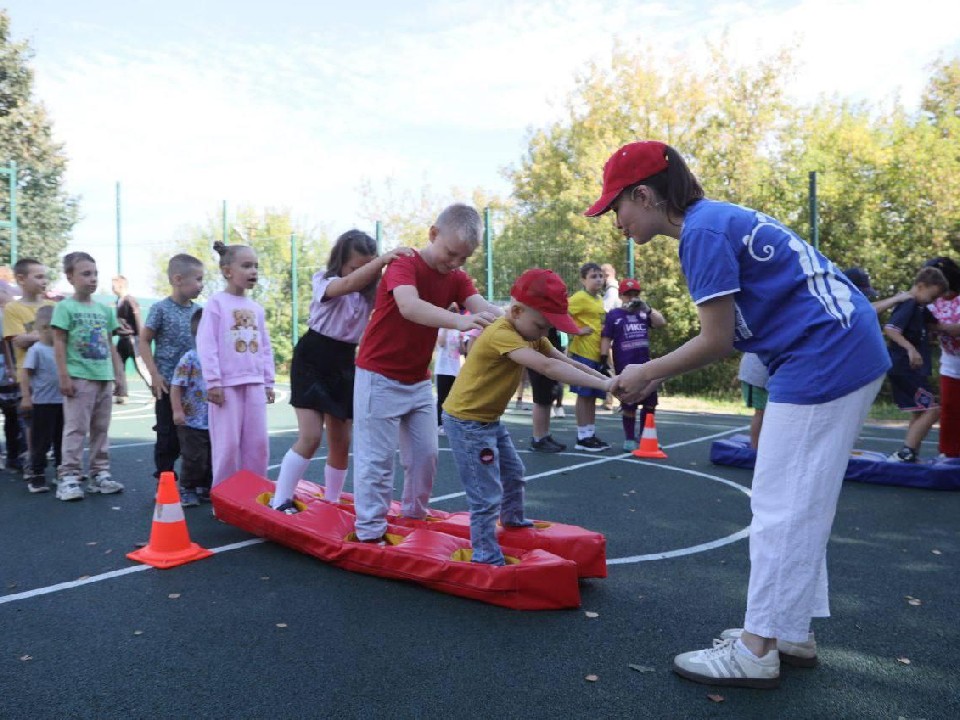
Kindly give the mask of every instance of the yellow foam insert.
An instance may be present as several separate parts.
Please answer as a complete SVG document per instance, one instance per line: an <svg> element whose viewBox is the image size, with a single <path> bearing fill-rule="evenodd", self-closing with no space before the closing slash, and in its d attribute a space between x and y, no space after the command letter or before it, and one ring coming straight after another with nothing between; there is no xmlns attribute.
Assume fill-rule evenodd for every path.
<svg viewBox="0 0 960 720"><path fill-rule="evenodd" d="M399 545L404 540L404 536L396 534L387 533L385 534L386 544L392 546ZM362 542L358 538L355 532L350 532L344 539L345 542L352 542L357 543Z"/></svg>
<svg viewBox="0 0 960 720"><path fill-rule="evenodd" d="M451 555L451 559L456 562L472 562L473 549L469 548L462 548L457 550ZM505 555L505 560L507 565L512 565L519 564L520 560L514 556Z"/></svg>

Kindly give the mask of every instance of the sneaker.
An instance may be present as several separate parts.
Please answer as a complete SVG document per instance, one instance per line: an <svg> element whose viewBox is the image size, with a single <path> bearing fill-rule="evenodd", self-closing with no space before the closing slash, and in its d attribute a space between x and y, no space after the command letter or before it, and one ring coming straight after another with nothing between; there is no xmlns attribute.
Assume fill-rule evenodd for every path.
<svg viewBox="0 0 960 720"><path fill-rule="evenodd" d="M46 481L45 477L41 475L36 475L27 478L27 485L29 493L43 493L48 492L50 488Z"/></svg>
<svg viewBox="0 0 960 720"><path fill-rule="evenodd" d="M200 501L197 492L191 489L182 491L180 503L182 507L195 507L200 505Z"/></svg>
<svg viewBox="0 0 960 720"><path fill-rule="evenodd" d="M124 490L124 485L112 479L110 473L106 471L100 471L88 482L86 489L87 493L92 493L111 494L120 492Z"/></svg>
<svg viewBox="0 0 960 720"><path fill-rule="evenodd" d="M210 488L202 487L196 488L196 493L200 502L206 504L211 503Z"/></svg>
<svg viewBox="0 0 960 720"><path fill-rule="evenodd" d="M904 446L904 447L892 454L887 458L889 462L916 463L918 460L918 453L909 447Z"/></svg>
<svg viewBox="0 0 960 720"><path fill-rule="evenodd" d="M566 445L555 441L550 435L548 435L538 441L533 439L530 440L530 447L533 451L545 453L557 453L566 450Z"/></svg>
<svg viewBox="0 0 960 720"><path fill-rule="evenodd" d="M743 644L736 638L716 639L712 648L688 652L677 655L674 659L673 671L678 674L693 681L705 684L744 687L762 689L771 689L779 686L780 678L780 663L777 651L772 650L762 658L757 658L744 649L737 648Z"/></svg>
<svg viewBox="0 0 960 720"><path fill-rule="evenodd" d="M622 449L625 452L632 452L638 448L638 442L635 440L630 440L628 439L623 442Z"/></svg>
<svg viewBox="0 0 960 720"><path fill-rule="evenodd" d="M565 418L565 411L563 406L553 406L551 413L553 418Z"/></svg>
<svg viewBox="0 0 960 720"><path fill-rule="evenodd" d="M817 648L813 633L810 633L806 642L796 643L778 639L777 646L780 662L796 667L811 668L817 666ZM720 635L721 640L732 639L739 639L743 631L742 628L725 629Z"/></svg>
<svg viewBox="0 0 960 720"><path fill-rule="evenodd" d="M604 451L610 448L610 445L593 435L589 437L577 440L575 447L575 449L590 452L599 452Z"/></svg>
<svg viewBox="0 0 960 720"><path fill-rule="evenodd" d="M442 437L446 435L445 430L443 426L439 426L441 427L438 427L438 437Z"/></svg>
<svg viewBox="0 0 960 720"><path fill-rule="evenodd" d="M300 512L296 505L293 499L287 501L274 509L278 511L288 515L292 515L296 514Z"/></svg>
<svg viewBox="0 0 960 720"><path fill-rule="evenodd" d="M84 493L79 481L79 477L75 476L66 476L61 479L56 492L56 499L64 501L82 500L84 497Z"/></svg>

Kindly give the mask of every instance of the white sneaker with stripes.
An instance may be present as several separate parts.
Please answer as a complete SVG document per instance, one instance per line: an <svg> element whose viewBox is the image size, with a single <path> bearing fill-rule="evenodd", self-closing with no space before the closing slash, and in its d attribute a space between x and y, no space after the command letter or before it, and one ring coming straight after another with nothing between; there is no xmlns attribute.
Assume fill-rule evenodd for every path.
<svg viewBox="0 0 960 720"><path fill-rule="evenodd" d="M734 638L714 639L712 648L684 653L674 657L674 672L686 678L703 684L769 689L778 687L780 680L780 661L776 648L761 658L756 657L746 649L738 639Z"/></svg>

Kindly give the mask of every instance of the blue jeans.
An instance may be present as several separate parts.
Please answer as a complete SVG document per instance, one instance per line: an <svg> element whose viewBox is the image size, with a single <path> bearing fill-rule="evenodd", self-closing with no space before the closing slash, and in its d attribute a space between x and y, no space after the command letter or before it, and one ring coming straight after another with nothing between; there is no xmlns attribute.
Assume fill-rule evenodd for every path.
<svg viewBox="0 0 960 720"><path fill-rule="evenodd" d="M505 560L496 538L496 525L498 516L505 527L530 527L533 523L524 519L525 468L516 451L506 427L499 421L487 423L458 419L444 412L442 417L444 429L457 464L460 478L466 492L470 513L471 539L474 562L504 566Z"/></svg>

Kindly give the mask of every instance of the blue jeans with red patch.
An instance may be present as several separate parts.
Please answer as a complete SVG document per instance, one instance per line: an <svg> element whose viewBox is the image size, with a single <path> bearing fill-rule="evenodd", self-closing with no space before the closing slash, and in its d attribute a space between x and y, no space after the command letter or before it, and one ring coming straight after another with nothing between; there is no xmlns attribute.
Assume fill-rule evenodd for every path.
<svg viewBox="0 0 960 720"><path fill-rule="evenodd" d="M456 462L460 478L465 490L470 512L471 540L473 551L473 562L500 565L505 565L504 556L496 538L497 516L505 527L530 527L533 523L524 519L525 468L516 451L506 427L498 421L488 423L458 419L444 412L442 417L444 429Z"/></svg>

